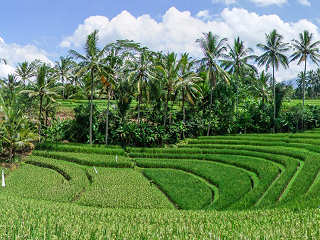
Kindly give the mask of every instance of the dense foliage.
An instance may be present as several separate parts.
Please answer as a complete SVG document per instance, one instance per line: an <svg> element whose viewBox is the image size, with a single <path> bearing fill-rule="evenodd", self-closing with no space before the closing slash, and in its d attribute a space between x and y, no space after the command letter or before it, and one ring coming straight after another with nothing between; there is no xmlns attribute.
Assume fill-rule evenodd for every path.
<svg viewBox="0 0 320 240"><path fill-rule="evenodd" d="M194 59L187 53L180 55L173 52L166 53L153 51L132 41L120 40L99 48L99 34L96 30L88 36L83 53L70 49L68 57L62 57L52 66L37 60L32 62L23 62L18 65L15 73L2 80L1 96L13 100L1 102L6 121L2 125L2 146L13 160L18 143L37 140L54 142L66 140L74 142L144 146L152 146L175 143L182 138L237 133L293 132L318 127L320 107L302 105L282 104L292 97L317 97L317 71L307 71L307 58L316 63L319 59L319 41L314 41L311 33L305 31L299 35L299 39L290 44L284 42L281 35L275 30L266 35L265 43L256 45L264 52L259 56L253 55L253 50L247 47L241 39L237 37L230 45L227 40L209 32L202 35L197 42L203 53L203 59ZM281 65L286 68L295 60L305 64L305 69L298 77L298 89L282 83L276 83L276 73ZM12 124L10 113L16 119L29 120L27 124L16 125L17 129L9 129L7 123ZM18 140L9 131L26 131L38 132L38 138L20 134ZM83 103L70 110L64 108L64 101L79 101ZM272 69L272 74L257 69L258 66ZM294 52L288 57L290 48Z"/></svg>

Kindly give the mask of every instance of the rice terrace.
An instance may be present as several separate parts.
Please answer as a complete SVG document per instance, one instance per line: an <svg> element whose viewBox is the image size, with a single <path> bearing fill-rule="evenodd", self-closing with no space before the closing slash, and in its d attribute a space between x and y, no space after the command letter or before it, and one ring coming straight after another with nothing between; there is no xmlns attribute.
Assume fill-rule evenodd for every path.
<svg viewBox="0 0 320 240"><path fill-rule="evenodd" d="M3 12L0 17L0 239L92 239L202 239L207 240L320 239L320 24L315 9L320 9L320 3L312 0L236 0L205 0L198 3L179 0L153 2L142 0L139 4L120 1L107 4L99 0L85 1L47 1L33 0L26 3L13 0L2 3Z"/></svg>

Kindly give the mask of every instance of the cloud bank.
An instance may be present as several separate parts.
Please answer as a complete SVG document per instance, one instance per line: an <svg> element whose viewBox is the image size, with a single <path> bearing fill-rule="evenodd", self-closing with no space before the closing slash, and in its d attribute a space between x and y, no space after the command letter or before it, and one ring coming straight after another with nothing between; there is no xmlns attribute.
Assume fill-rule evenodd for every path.
<svg viewBox="0 0 320 240"><path fill-rule="evenodd" d="M40 49L33 45L26 45L22 46L14 43L12 44L7 44L0 36L0 58L4 58L7 60L8 64L6 65L2 63L0 65L0 77L4 77L8 75L10 73L14 72L15 68L15 66L17 63L25 61L25 60L30 61L37 59L41 60L48 63L52 63L51 62L48 57L48 55L45 51Z"/></svg>

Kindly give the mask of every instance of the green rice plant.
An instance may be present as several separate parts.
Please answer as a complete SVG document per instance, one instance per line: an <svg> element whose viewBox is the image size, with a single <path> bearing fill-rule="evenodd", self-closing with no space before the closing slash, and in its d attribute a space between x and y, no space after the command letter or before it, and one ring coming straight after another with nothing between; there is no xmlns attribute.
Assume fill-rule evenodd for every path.
<svg viewBox="0 0 320 240"><path fill-rule="evenodd" d="M80 167L72 163L57 160L38 156L31 156L27 158L26 163L30 164L35 165L35 169L39 171L50 169L60 169L64 173L65 179L61 184L57 185L52 184L52 188L57 189L50 196L52 201L58 197L61 201L73 201L77 199L78 195L88 187L90 183L90 175L88 175L86 169ZM37 179L38 177L31 174L27 174L18 170L17 173L17 178L23 176L28 179L29 179L21 188L23 192L33 193L36 198L38 198L36 192L39 190L37 186ZM34 182L34 184L29 184L28 181ZM55 174L60 176L57 171L56 170ZM34 188L37 190L31 190L28 188ZM43 181L46 181L46 177L45 175Z"/></svg>
<svg viewBox="0 0 320 240"><path fill-rule="evenodd" d="M69 142L67 143L63 143L64 145L71 146L77 146L93 148L100 148L117 149L121 149L123 148L119 145L113 145L97 144L91 144L93 145L88 144L78 143ZM53 144L52 142L51 144ZM59 144L61 144L60 142Z"/></svg>
<svg viewBox="0 0 320 240"><path fill-rule="evenodd" d="M181 209L201 209L205 208L213 202L214 196L213 190L202 179L195 176L186 172L170 169L144 169L143 173L146 177L159 186L162 191L166 193L171 200Z"/></svg>
<svg viewBox="0 0 320 240"><path fill-rule="evenodd" d="M124 150L119 148L95 147L90 146L86 145L75 145L63 144L57 143L59 144L48 143L44 143L37 146L36 149L39 150L57 151L64 152L72 152L91 153L109 155L120 155L124 156L125 155L125 151Z"/></svg>
<svg viewBox="0 0 320 240"><path fill-rule="evenodd" d="M287 191L289 191L288 185L290 186L295 179L296 173L302 169L303 169L303 161L307 158L306 150L302 149L279 147L273 147L242 145L203 144L193 148L188 148L189 145L185 145L180 147L179 149L175 148L170 148L158 150L156 149L133 149L137 152L142 152L148 157L156 152L166 153L163 155L156 154L157 157L167 158L173 158L177 156L172 156L172 154L184 154L184 156L180 156L180 158L186 158L187 155L192 158L195 154L201 155L206 154L216 154L218 149L223 149L227 151L234 150L248 150L254 152L259 152L272 154L274 158L279 160L276 155L279 155L288 161L281 163L285 164L286 169L268 191L258 203L263 206L265 204L270 204L274 203L280 199L280 197L285 196ZM130 157L139 157L139 153L130 153ZM313 182L311 181L313 180L309 178L304 184ZM205 158L203 155L201 159ZM285 156L287 155L292 157Z"/></svg>
<svg viewBox="0 0 320 240"><path fill-rule="evenodd" d="M65 201L70 200L71 196L67 190L69 183L62 175L53 170L47 168L43 168L27 164L22 164L18 169L10 173L6 178L6 187L1 190L2 193L11 194L9 195L18 196L24 198L29 198L49 200L60 201Z"/></svg>
<svg viewBox="0 0 320 240"><path fill-rule="evenodd" d="M111 169L96 167L97 173L91 168L88 169L93 181L92 185L82 193L78 200L76 202L82 205L103 207L106 208L137 208L141 209L148 208L163 208L174 209L173 205L159 189L148 181L140 172L130 169Z"/></svg>
<svg viewBox="0 0 320 240"><path fill-rule="evenodd" d="M133 168L134 164L129 158L123 156L111 155L105 155L90 153L84 153L66 152L44 151L34 150L32 154L35 156L40 156L44 157L57 159L76 163L77 164L88 166L110 167L121 168Z"/></svg>
<svg viewBox="0 0 320 240"><path fill-rule="evenodd" d="M185 160L173 161L170 159L150 159L135 159L139 167L148 168L169 168L182 170L196 175L204 179L219 188L219 199L215 200L213 205L208 208L223 209L229 206L238 200L248 192L252 190L251 180L248 174L236 168L207 161L189 160Z"/></svg>
<svg viewBox="0 0 320 240"><path fill-rule="evenodd" d="M243 239L288 239L292 240L309 239L320 239L320 232L318 228L320 223L319 210L307 208L300 209L293 206L294 210L285 208L241 211L181 211L158 209L147 210L125 209L105 209L81 206L75 204L61 203L23 199L0 194L0 209L2 218L0 218L0 238L5 239L68 239L72 240L79 239Z"/></svg>

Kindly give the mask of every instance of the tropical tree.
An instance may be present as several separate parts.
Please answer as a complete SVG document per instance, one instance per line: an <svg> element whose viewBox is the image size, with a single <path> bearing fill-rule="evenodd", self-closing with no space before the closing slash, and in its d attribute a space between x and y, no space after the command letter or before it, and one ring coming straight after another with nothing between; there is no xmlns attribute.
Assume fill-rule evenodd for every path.
<svg viewBox="0 0 320 240"><path fill-rule="evenodd" d="M229 84L229 77L227 73L220 67L219 62L221 59L226 57L225 53L227 50L226 44L227 38L220 39L219 36L212 34L212 32L204 33L202 38L195 40L200 46L204 55L204 57L200 60L201 64L206 70L207 75L206 79L209 81L210 91L210 109L212 109L213 101L213 92L216 85L218 79L224 80L225 82ZM209 136L210 132L211 124L208 125L207 135Z"/></svg>
<svg viewBox="0 0 320 240"><path fill-rule="evenodd" d="M44 98L49 98L50 101L55 102L55 101L54 97L58 96L57 92L58 88L54 86L54 78L52 72L52 70L48 65L44 64L38 68L36 79L36 82L31 90L24 90L20 92L23 93L21 94L26 93L31 97L38 97L39 99L39 127L38 131L39 137L39 141L41 141L41 133L43 121L42 115Z"/></svg>
<svg viewBox="0 0 320 240"><path fill-rule="evenodd" d="M0 121L0 136L2 141L1 143L3 147L9 155L9 161L10 163L14 160L17 148L22 148L29 144L34 138L34 135L28 124L28 119L24 116L23 112L19 107L19 105L16 99L16 93L10 98L5 98L0 95L0 107L1 111L4 116L2 121Z"/></svg>
<svg viewBox="0 0 320 240"><path fill-rule="evenodd" d="M0 79L0 85L2 88L2 94L4 98L8 99L8 101L11 101L11 99L14 99L14 95L16 94L20 87L20 83L17 80L16 76L12 74L8 74L8 76L9 77Z"/></svg>
<svg viewBox="0 0 320 240"><path fill-rule="evenodd" d="M270 73L266 73L265 71L262 71L257 77L254 82L255 83L251 85L251 88L256 96L260 98L261 98L261 104L263 105L268 101L271 94L270 93L269 83L272 82L272 77Z"/></svg>
<svg viewBox="0 0 320 240"><path fill-rule="evenodd" d="M247 73L251 71L257 72L255 66L249 63L250 60L255 60L256 56L252 54L253 52L252 48L247 48L242 40L238 37L234 39L234 43L231 47L228 43L227 46L228 51L225 57L227 59L223 60L221 66L231 74L235 74L234 75L236 79L236 111L237 109L238 101L238 97L239 81L241 81L240 77L243 73Z"/></svg>
<svg viewBox="0 0 320 240"><path fill-rule="evenodd" d="M304 69L302 87L302 109L304 112L305 96L305 90L307 71L307 61L308 57L313 63L315 63L317 66L320 60L320 48L319 50L320 41L317 41L313 42L313 34L306 30L304 32L299 34L299 38L298 40L296 39L292 40L292 46L294 50L294 52L291 56L291 62L294 61L298 60L298 65L299 65L304 62ZM304 128L304 118L302 115L302 127Z"/></svg>
<svg viewBox="0 0 320 240"><path fill-rule="evenodd" d="M180 65L178 60L177 59L177 55L174 53L168 53L162 58L158 60L160 60L155 67L156 72L152 73L152 77L157 78L159 82L160 80L162 83L163 90L167 93L163 95L164 99L164 111L163 126L166 127L169 108L169 102L171 99L176 90L176 85L178 78L178 72L180 68Z"/></svg>
<svg viewBox="0 0 320 240"><path fill-rule="evenodd" d="M143 95L143 92L147 90L147 85L150 78L150 71L152 67L152 53L146 48L141 48L140 51L139 56L134 58L133 61L127 61L127 65L129 69L130 73L129 77L133 79L136 84L137 91L138 109L138 121L140 124L140 120L141 116L140 117L142 99Z"/></svg>
<svg viewBox="0 0 320 240"><path fill-rule="evenodd" d="M90 72L91 83L91 87L90 110L90 115L89 140L90 144L94 143L93 142L92 130L93 124L92 126L93 120L93 102L94 86L94 82L95 78L99 78L99 76L105 75L104 71L105 67L105 58L104 60L105 51L108 46L102 49L98 49L98 29L88 35L87 40L85 46L85 55L83 55L74 50L70 50L69 52L72 56L81 61L81 68L79 69L78 76L85 73Z"/></svg>
<svg viewBox="0 0 320 240"><path fill-rule="evenodd" d="M23 62L18 64L16 68L15 74L21 79L24 85L26 85L26 83L28 80L36 75L37 68L39 64L39 62L40 61L36 60L31 62L25 61Z"/></svg>
<svg viewBox="0 0 320 240"><path fill-rule="evenodd" d="M194 67L195 61L190 58L188 53L184 53L181 57L180 62L179 64L180 68L178 72L178 80L176 84L177 86L177 90L182 92L181 93L182 106L183 118L183 123L185 128L186 122L185 101L187 101L193 105L195 104L194 98L195 99L200 93L200 91L197 85L197 83L201 81L202 79L194 72L192 68ZM184 135L185 133L183 128L182 136L185 137Z"/></svg>
<svg viewBox="0 0 320 240"><path fill-rule="evenodd" d="M62 96L64 100L65 98L65 82L68 81L72 81L73 79L72 72L75 63L73 62L71 57L60 57L59 61L56 61L55 66L55 70L57 74L59 79L62 82L63 88Z"/></svg>
<svg viewBox="0 0 320 240"><path fill-rule="evenodd" d="M204 57L200 60L202 65L206 68L211 91L210 96L210 106L213 102L213 90L216 85L218 77L221 76L227 82L229 80L224 70L220 67L219 62L221 58L225 58L226 56L225 52L227 51L226 42L227 42L227 38L220 39L218 35L213 35L212 32L204 33L202 38L195 40L200 46L204 55Z"/></svg>
<svg viewBox="0 0 320 240"><path fill-rule="evenodd" d="M275 81L275 71L278 71L279 67L282 66L287 69L289 65L288 57L285 54L290 48L288 43L283 42L283 36L279 34L276 30L274 30L265 36L266 40L265 44L260 43L256 45L259 49L263 51L262 55L257 57L257 62L259 66L265 65L267 71L272 66L272 81L274 109L273 120L274 124L273 125L273 131L275 134L276 104Z"/></svg>

